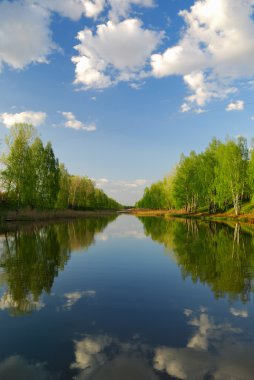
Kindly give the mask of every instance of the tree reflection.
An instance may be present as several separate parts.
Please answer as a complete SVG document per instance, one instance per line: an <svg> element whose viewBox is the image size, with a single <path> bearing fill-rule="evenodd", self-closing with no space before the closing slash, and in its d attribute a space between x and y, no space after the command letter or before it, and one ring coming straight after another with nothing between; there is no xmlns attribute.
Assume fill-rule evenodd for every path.
<svg viewBox="0 0 254 380"><path fill-rule="evenodd" d="M146 235L150 235L153 240L163 243L166 249L173 252L180 267L184 278L191 276L193 282L199 281L209 285L217 298L228 295L230 299L235 299L239 298L243 301L247 301L252 290L252 281L254 277L254 266L253 245L254 230L243 230L238 222L235 226L212 222L202 222L194 220L176 220L163 218L143 217L139 219L143 222Z"/></svg>
<svg viewBox="0 0 254 380"><path fill-rule="evenodd" d="M34 226L24 229L18 229L14 232L9 233L5 233L1 246L0 261L0 271L2 282L7 285L7 289L0 299L0 309L9 309L12 315L28 313L43 307L40 297L43 292L50 293L54 280L64 268L73 250L86 249L93 243L95 234L102 231L115 217L106 217L74 221L69 223L55 224L39 227Z"/></svg>

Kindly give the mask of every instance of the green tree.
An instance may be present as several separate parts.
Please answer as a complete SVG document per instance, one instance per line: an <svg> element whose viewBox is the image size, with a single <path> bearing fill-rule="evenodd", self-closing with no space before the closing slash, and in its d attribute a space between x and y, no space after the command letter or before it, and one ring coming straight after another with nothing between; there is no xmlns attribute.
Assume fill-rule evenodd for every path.
<svg viewBox="0 0 254 380"><path fill-rule="evenodd" d="M59 190L56 203L56 207L61 208L68 208L69 206L70 185L71 181L70 176L67 170L64 165L65 164L60 164L59 167Z"/></svg>
<svg viewBox="0 0 254 380"><path fill-rule="evenodd" d="M247 142L245 138L240 137L236 140L229 140L219 146L217 152L218 165L216 169L216 177L215 181L216 187L216 196L219 204L232 203L236 215L240 214L243 197L247 187L248 177L248 155Z"/></svg>
<svg viewBox="0 0 254 380"><path fill-rule="evenodd" d="M25 205L30 205L33 200L34 180L34 176L33 165L31 165L32 159L32 155L30 145L35 136L35 130L32 125L24 124L16 124L11 128L9 136L6 138L6 142L8 150L7 154L3 155L2 160L4 167L2 174L3 184L9 197L16 203L18 207Z"/></svg>

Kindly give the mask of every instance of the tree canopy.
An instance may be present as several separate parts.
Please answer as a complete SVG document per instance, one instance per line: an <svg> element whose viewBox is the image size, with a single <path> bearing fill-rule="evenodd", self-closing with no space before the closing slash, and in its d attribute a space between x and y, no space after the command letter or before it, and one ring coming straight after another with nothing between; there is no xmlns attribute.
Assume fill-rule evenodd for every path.
<svg viewBox="0 0 254 380"><path fill-rule="evenodd" d="M248 149L247 145L247 141L243 136L236 139L228 139L224 142L213 139L205 151L198 154L193 150L188 156L182 155L178 164L173 174L154 184L149 188L145 189L144 196L135 206L141 208L176 209L185 209L186 212L194 212L205 207L211 212L218 210L225 210L230 207L233 207L236 215L240 214L243 201L251 199L254 194L254 157L253 148Z"/></svg>
<svg viewBox="0 0 254 380"><path fill-rule="evenodd" d="M90 209L117 209L122 208L120 204L106 195L101 189L96 188L95 184L92 180L85 176L77 176L69 174L64 165L60 164L54 153L52 146L50 142L45 145L37 135L35 128L31 125L25 124L16 124L10 130L10 132L6 139L7 152L2 155L1 187L7 198L8 204L18 208L28 206L32 208L46 208L50 209L55 208Z"/></svg>

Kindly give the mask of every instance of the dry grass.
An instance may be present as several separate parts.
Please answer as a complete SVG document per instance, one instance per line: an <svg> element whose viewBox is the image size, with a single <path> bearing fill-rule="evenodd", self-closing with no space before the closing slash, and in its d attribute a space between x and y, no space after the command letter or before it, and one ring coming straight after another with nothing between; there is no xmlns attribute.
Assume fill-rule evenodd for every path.
<svg viewBox="0 0 254 380"><path fill-rule="evenodd" d="M251 212L242 212L238 217L231 209L229 212L210 214L206 212L187 213L183 210L155 210L143 209L145 210L139 209L133 209L128 211L128 213L133 215L140 216L160 216L171 217L200 219L204 220L231 221L237 221L250 224L254 224L254 210L251 210Z"/></svg>
<svg viewBox="0 0 254 380"><path fill-rule="evenodd" d="M23 210L11 211L5 211L0 213L0 218L2 222L23 221L39 221L54 220L63 219L67 220L68 219L73 219L85 217L92 217L112 215L116 213L113 211L102 210L98 211L88 211L64 210L41 210L21 209Z"/></svg>

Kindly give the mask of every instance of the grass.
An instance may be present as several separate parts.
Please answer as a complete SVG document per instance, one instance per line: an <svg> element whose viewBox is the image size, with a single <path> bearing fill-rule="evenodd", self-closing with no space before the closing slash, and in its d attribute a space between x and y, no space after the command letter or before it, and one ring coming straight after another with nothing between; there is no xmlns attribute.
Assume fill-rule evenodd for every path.
<svg viewBox="0 0 254 380"><path fill-rule="evenodd" d="M163 215L168 217L187 218L207 220L222 221L238 221L243 223L247 223L254 224L254 203L251 201L243 204L240 216L236 216L233 208L229 209L225 212L220 212L213 214L209 214L207 207L200 208L198 212L187 213L183 210L160 210L138 209L133 209L128 212L138 216L159 216Z"/></svg>
<svg viewBox="0 0 254 380"><path fill-rule="evenodd" d="M85 217L104 216L115 214L117 212L109 210L83 211L65 209L61 210L57 209L49 210L27 209L13 210L9 210L3 209L5 210L0 210L0 220L2 223L16 221L44 221L48 220L69 219L73 219Z"/></svg>

